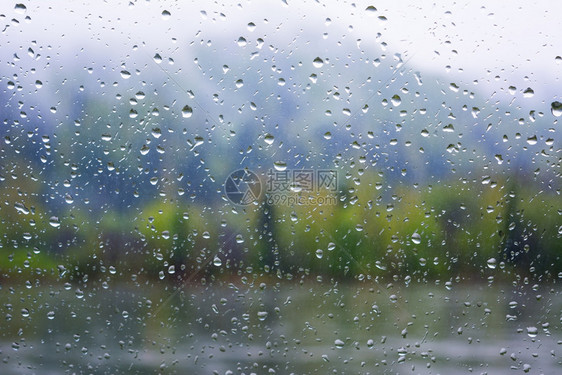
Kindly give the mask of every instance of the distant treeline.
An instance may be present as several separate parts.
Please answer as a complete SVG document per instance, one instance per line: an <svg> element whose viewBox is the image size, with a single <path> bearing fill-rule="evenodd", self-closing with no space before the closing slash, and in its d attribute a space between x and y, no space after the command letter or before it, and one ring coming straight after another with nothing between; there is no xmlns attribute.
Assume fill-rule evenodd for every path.
<svg viewBox="0 0 562 375"><path fill-rule="evenodd" d="M48 212L30 185L24 194L15 184L3 186L4 203L1 208L1 233L0 278L30 280L51 277L73 280L138 279L197 280L201 278L234 276L251 278L267 273L283 278L324 277L347 279L375 277L403 279L409 281L463 278L507 277L511 274L540 278L557 278L562 266L562 251L559 192L541 191L530 184L508 178L501 181L452 181L426 186L385 184L378 175L366 173L334 192L322 191L314 193L314 198L334 196L338 203L288 206L268 204L265 199L245 207L236 206L225 200L210 207L191 201L166 198L140 202L126 211L109 210L98 216L69 204L67 210L55 216ZM290 194L301 194L306 203L310 197L301 193Z"/></svg>

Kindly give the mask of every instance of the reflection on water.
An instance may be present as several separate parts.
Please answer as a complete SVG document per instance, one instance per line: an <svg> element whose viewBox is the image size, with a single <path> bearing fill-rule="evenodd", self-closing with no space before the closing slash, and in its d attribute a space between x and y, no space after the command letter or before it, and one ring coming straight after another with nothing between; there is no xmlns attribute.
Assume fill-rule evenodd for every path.
<svg viewBox="0 0 562 375"><path fill-rule="evenodd" d="M558 285L540 289L529 284L501 286L455 284L449 291L443 284L418 286L379 285L371 282L348 284L309 282L289 284L270 279L247 284L236 281L216 282L211 286L184 286L175 293L175 287L154 284L101 287L66 288L61 285L34 287L1 285L2 317L0 343L0 374L64 373L112 374L177 373L255 374L400 373L506 373L513 369L535 373L555 374L562 370L560 355L562 340L560 329L562 302Z"/></svg>

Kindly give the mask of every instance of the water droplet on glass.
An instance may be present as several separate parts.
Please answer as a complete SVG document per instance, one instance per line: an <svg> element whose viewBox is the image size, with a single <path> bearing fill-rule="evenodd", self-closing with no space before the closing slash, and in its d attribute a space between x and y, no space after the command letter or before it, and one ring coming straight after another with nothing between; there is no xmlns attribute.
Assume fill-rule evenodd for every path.
<svg viewBox="0 0 562 375"><path fill-rule="evenodd" d="M321 68L323 66L324 62L320 57L316 57L313 61L313 66L316 68Z"/></svg>
<svg viewBox="0 0 562 375"><path fill-rule="evenodd" d="M30 314L28 309L27 308L23 308L22 310L21 308L21 313L22 317L29 317Z"/></svg>
<svg viewBox="0 0 562 375"><path fill-rule="evenodd" d="M217 256L215 256L213 260L213 265L217 267L220 267L222 264L222 260Z"/></svg>
<svg viewBox="0 0 562 375"><path fill-rule="evenodd" d="M127 79L131 77L131 73L126 70L122 70L120 73L123 79Z"/></svg>
<svg viewBox="0 0 562 375"><path fill-rule="evenodd" d="M49 223L51 226L56 228L60 226L60 221L58 217L54 216L53 216L49 218Z"/></svg>
<svg viewBox="0 0 562 375"><path fill-rule="evenodd" d="M372 5L368 6L367 6L365 10L369 15L375 15L373 14L377 12L377 11L376 7Z"/></svg>
<svg viewBox="0 0 562 375"><path fill-rule="evenodd" d="M344 346L344 342L342 340L338 339L337 338L334 342L335 347L339 349L342 349Z"/></svg>
<svg viewBox="0 0 562 375"><path fill-rule="evenodd" d="M533 326L529 326L531 327L527 327L527 333L529 337L533 338L537 336L538 334L538 328Z"/></svg>
<svg viewBox="0 0 562 375"><path fill-rule="evenodd" d="M526 98L530 98L534 96L534 90L529 87L523 91L523 97Z"/></svg>
<svg viewBox="0 0 562 375"><path fill-rule="evenodd" d="M156 53L153 58L154 61L158 64L160 64L162 61L162 56L157 53Z"/></svg>
<svg viewBox="0 0 562 375"><path fill-rule="evenodd" d="M182 110L182 117L185 118L189 118L191 117L193 113L193 109L188 105L185 105Z"/></svg>
<svg viewBox="0 0 562 375"><path fill-rule="evenodd" d="M257 316L260 321L264 321L267 317L268 316L268 312L266 311L259 311L258 313L257 311Z"/></svg>
<svg viewBox="0 0 562 375"><path fill-rule="evenodd" d="M323 250L321 249L317 249L315 255L316 253L316 257L319 259L322 259L323 255Z"/></svg>
<svg viewBox="0 0 562 375"><path fill-rule="evenodd" d="M391 101L394 106L399 106L401 103L401 99L399 95L394 95L391 97Z"/></svg>
<svg viewBox="0 0 562 375"><path fill-rule="evenodd" d="M247 45L247 42L245 38L243 37L239 37L239 39L237 41L238 46L243 47Z"/></svg>
<svg viewBox="0 0 562 375"><path fill-rule="evenodd" d="M416 232L411 235L411 241L415 244L420 244L421 242L421 235Z"/></svg>
<svg viewBox="0 0 562 375"><path fill-rule="evenodd" d="M487 260L487 264L488 268L493 269L495 269L497 265L497 262L495 258L491 258Z"/></svg>
<svg viewBox="0 0 562 375"><path fill-rule="evenodd" d="M24 14L25 13L27 9L25 5L21 3L17 3L14 8L16 13L20 14Z"/></svg>
<svg viewBox="0 0 562 375"><path fill-rule="evenodd" d="M551 112L555 117L559 117L562 116L562 103L557 101L555 101L551 103Z"/></svg>
<svg viewBox="0 0 562 375"><path fill-rule="evenodd" d="M287 168L287 164L285 162L281 161L276 161L278 162L274 162L274 166L275 170L280 171L285 171Z"/></svg>
<svg viewBox="0 0 562 375"><path fill-rule="evenodd" d="M47 313L47 317L49 320L53 320L55 317L55 313L54 311L50 311Z"/></svg>
<svg viewBox="0 0 562 375"><path fill-rule="evenodd" d="M161 137L162 133L161 134L161 129L159 128L153 128L151 133L153 137L157 139Z"/></svg>
<svg viewBox="0 0 562 375"><path fill-rule="evenodd" d="M171 17L171 13L167 10L163 10L165 11L162 11L161 15L163 20L167 20Z"/></svg>
<svg viewBox="0 0 562 375"><path fill-rule="evenodd" d="M274 142L274 138L275 140L274 136L268 133L264 136L264 141L269 145L273 144Z"/></svg>
<svg viewBox="0 0 562 375"><path fill-rule="evenodd" d="M534 135L532 136L527 138L527 143L530 145L536 145L538 141L536 135Z"/></svg>

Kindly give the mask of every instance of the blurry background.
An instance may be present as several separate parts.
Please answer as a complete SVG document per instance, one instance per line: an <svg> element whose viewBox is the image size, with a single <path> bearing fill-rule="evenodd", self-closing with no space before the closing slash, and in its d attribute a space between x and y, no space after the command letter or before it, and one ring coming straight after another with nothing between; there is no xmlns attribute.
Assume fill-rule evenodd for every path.
<svg viewBox="0 0 562 375"><path fill-rule="evenodd" d="M562 276L560 202L560 145L557 135L561 113L562 46L558 3L462 3L400 4L396 2L303 2L275 0L221 4L202 2L4 2L1 7L0 87L2 131L0 150L0 292L4 301L0 348L5 372L126 373L192 371L231 373L362 371L366 373L419 371L466 372L475 366L551 373L561 366L556 356L562 306L557 283ZM313 192L314 198L336 197L337 204L269 204L264 196L249 206L236 206L227 199L223 185L230 172L246 167L264 178L269 170L335 170L338 177L338 190ZM464 346L481 342L482 353ZM296 189L293 196L310 197Z"/></svg>

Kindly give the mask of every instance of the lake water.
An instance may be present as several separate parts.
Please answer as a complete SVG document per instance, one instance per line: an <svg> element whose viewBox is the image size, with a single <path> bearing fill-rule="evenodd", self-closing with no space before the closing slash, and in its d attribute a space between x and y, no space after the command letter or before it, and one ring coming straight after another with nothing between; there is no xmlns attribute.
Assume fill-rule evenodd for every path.
<svg viewBox="0 0 562 375"><path fill-rule="evenodd" d="M481 285L454 284L448 289L444 284L396 285L378 284L372 281L357 283L314 282L290 283L268 279L245 284L239 281L216 281L210 286L196 285L173 286L153 283L73 286L58 284L34 286L1 284L2 314L0 340L0 374L147 374L160 373L199 374L411 374L518 373L549 374L562 373L562 300L559 287L553 284L539 288L531 283L514 285Z"/></svg>

